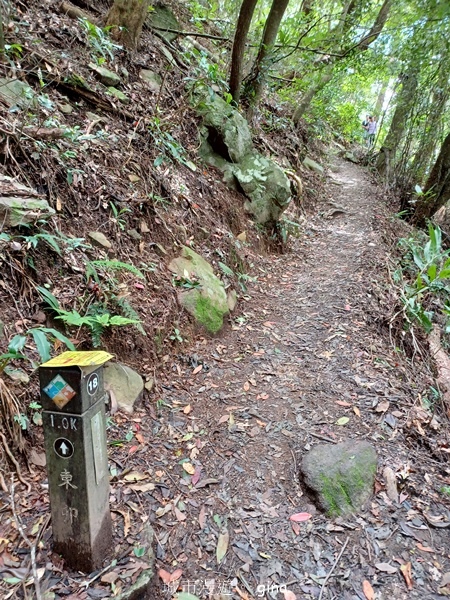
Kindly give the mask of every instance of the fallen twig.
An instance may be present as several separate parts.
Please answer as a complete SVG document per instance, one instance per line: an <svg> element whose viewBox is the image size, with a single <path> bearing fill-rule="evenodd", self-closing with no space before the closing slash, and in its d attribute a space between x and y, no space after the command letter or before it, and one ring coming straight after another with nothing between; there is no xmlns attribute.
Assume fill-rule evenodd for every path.
<svg viewBox="0 0 450 600"><path fill-rule="evenodd" d="M16 511L15 505L14 494L14 483L12 480L11 487L11 507L15 521L16 521L17 527L21 536L30 549L31 566L32 570L33 579L36 595L36 600L42 600L40 585L39 579L37 571L36 558L36 548L37 542L33 544L27 536L24 531L23 526L18 515Z"/></svg>
<svg viewBox="0 0 450 600"><path fill-rule="evenodd" d="M322 600L323 594L326 586L329 580L343 553L349 541L349 537L347 537L344 543L338 556L333 564L324 581L322 585L318 600Z"/></svg>

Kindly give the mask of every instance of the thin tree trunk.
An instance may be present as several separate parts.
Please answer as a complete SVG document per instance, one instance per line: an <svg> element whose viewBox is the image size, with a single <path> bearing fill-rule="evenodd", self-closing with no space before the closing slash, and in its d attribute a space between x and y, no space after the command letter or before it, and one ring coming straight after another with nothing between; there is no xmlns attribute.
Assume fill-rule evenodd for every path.
<svg viewBox="0 0 450 600"><path fill-rule="evenodd" d="M415 73L408 73L405 77L402 88L398 96L396 107L389 131L380 150L376 163L376 167L381 176L388 175L394 162L396 152L403 136L411 110L413 106L417 87L417 77Z"/></svg>
<svg viewBox="0 0 450 600"><path fill-rule="evenodd" d="M273 0L269 14L265 24L263 35L258 54L254 63L250 77L250 81L246 91L246 96L249 102L249 107L247 113L248 118L251 119L255 108L259 102L263 91L267 75L268 63L278 32L282 19L290 0Z"/></svg>
<svg viewBox="0 0 450 600"><path fill-rule="evenodd" d="M148 8L151 0L115 0L106 18L106 26L112 26L112 37L130 49L136 49L142 30L143 25L148 14Z"/></svg>
<svg viewBox="0 0 450 600"><path fill-rule="evenodd" d="M377 118L378 120L380 114L382 113L384 102L385 99L388 86L388 83L382 83L382 86L379 92L376 103L374 111L374 114Z"/></svg>
<svg viewBox="0 0 450 600"><path fill-rule="evenodd" d="M241 89L243 60L247 37L254 11L258 0L243 0L238 18L233 45L231 63L231 67L229 83L229 89L234 101L238 104L239 102Z"/></svg>
<svg viewBox="0 0 450 600"><path fill-rule="evenodd" d="M450 198L450 133L448 133L443 143L438 157L432 169L424 188L423 193L417 200L413 217L413 222L417 225L421 227L425 225L427 219L430 219Z"/></svg>
<svg viewBox="0 0 450 600"><path fill-rule="evenodd" d="M367 35L363 36L354 50L354 53L367 50L372 43L377 39L381 32L388 17L393 0L385 0L379 11L377 16L371 29ZM304 95L300 104L295 110L292 117L294 123L297 124L301 118L309 108L311 101L315 94L325 87L333 77L333 64L330 64L326 71L317 84ZM342 40L344 33L349 29L349 22L348 17L355 10L357 3L353 0L349 0L343 7L338 25L329 33L337 38L334 47L336 52L342 44Z"/></svg>

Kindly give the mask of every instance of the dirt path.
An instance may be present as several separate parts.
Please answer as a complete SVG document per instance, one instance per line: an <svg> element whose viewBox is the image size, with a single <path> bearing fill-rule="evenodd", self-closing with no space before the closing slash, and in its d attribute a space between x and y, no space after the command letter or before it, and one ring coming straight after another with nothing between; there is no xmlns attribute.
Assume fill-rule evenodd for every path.
<svg viewBox="0 0 450 600"><path fill-rule="evenodd" d="M431 528L421 513L428 502L441 515L443 506L433 505L433 490L430 479L441 470L437 461L424 465L417 450L405 444L403 429L418 395L385 337L378 335L370 315L372 280L377 276L371 265L383 264L386 251L375 227L377 204L372 183L359 167L336 158L327 187L331 200L288 255L266 259L256 285L252 285L241 316L219 340L199 341L189 364L169 365L163 401L174 409L161 405L158 419L152 423L157 453L150 460L163 485L151 497L152 511L178 500L178 511L170 510L153 523L159 540L157 565L171 571L179 567L184 571L177 590L209 598L205 581L214 580L214 598L285 598L276 587L286 583L297 599L364 599L363 581L370 581L376 599L436 598L441 575L450 569L447 528ZM379 455L378 491L366 513L332 521L316 511L298 479L298 460L315 444L351 439L366 439L376 445ZM400 503L391 502L384 491L382 472L385 465L406 474ZM220 532L230 534L226 558L218 568L216 549ZM313 512L314 518L294 531L288 516L301 511ZM184 458L196 467L196 490L180 464ZM399 564L411 564L413 584L409 592ZM344 551L320 595L325 579L344 545ZM394 573L385 572L374 565L389 562ZM171 598L170 589L161 585L160 598ZM335 423L342 415L350 418L348 425L340 426ZM241 593L225 594L237 585ZM193 371L197 364L204 364L200 372ZM223 535L218 546L227 544Z"/></svg>

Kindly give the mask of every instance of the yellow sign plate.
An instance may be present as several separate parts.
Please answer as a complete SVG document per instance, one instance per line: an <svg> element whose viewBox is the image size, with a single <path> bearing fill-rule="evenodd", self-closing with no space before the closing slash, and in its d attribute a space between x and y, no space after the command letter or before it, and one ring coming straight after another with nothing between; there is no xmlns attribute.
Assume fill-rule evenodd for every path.
<svg viewBox="0 0 450 600"><path fill-rule="evenodd" d="M45 363L40 367L65 367L76 366L81 367L102 365L114 356L104 351L67 351Z"/></svg>

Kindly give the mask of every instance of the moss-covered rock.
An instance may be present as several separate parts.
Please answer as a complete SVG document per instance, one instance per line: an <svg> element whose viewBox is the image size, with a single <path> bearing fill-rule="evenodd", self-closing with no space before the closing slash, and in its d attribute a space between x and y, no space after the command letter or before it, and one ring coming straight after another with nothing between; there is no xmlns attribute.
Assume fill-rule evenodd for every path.
<svg viewBox="0 0 450 600"><path fill-rule="evenodd" d="M222 328L224 316L229 312L226 293L223 285L219 278L215 275L211 266L206 260L190 248L184 246L180 257L173 259L169 265L170 270L187 283L192 283L192 288L182 288L178 295L179 302L195 319L198 323L211 333L215 334Z"/></svg>
<svg viewBox="0 0 450 600"><path fill-rule="evenodd" d="M21 184L11 177L4 175L0 175L0 222L2 226L6 226L15 227L30 224L40 219L44 219L48 218L55 213L46 200L40 196L36 191Z"/></svg>
<svg viewBox="0 0 450 600"><path fill-rule="evenodd" d="M273 161L263 156L254 148L248 123L239 111L216 95L197 98L196 109L203 119L202 140L200 154L207 163L221 170L224 175L224 180L228 186L245 194L249 200L244 207L254 215L256 222L263 224L277 221L290 202L290 183L283 170Z"/></svg>
<svg viewBox="0 0 450 600"><path fill-rule="evenodd" d="M290 183L282 169L275 163L255 151L246 156L242 161L233 167L233 173L238 181L241 188L249 199L244 208L254 215L256 222L262 224L277 221L290 202Z"/></svg>
<svg viewBox="0 0 450 600"><path fill-rule="evenodd" d="M356 512L362 508L372 494L377 466L377 456L375 448L369 442L352 440L334 445L327 444L315 446L303 459L301 465L301 470L305 483L315 493L319 505L329 516L334 517L344 514Z"/></svg>

